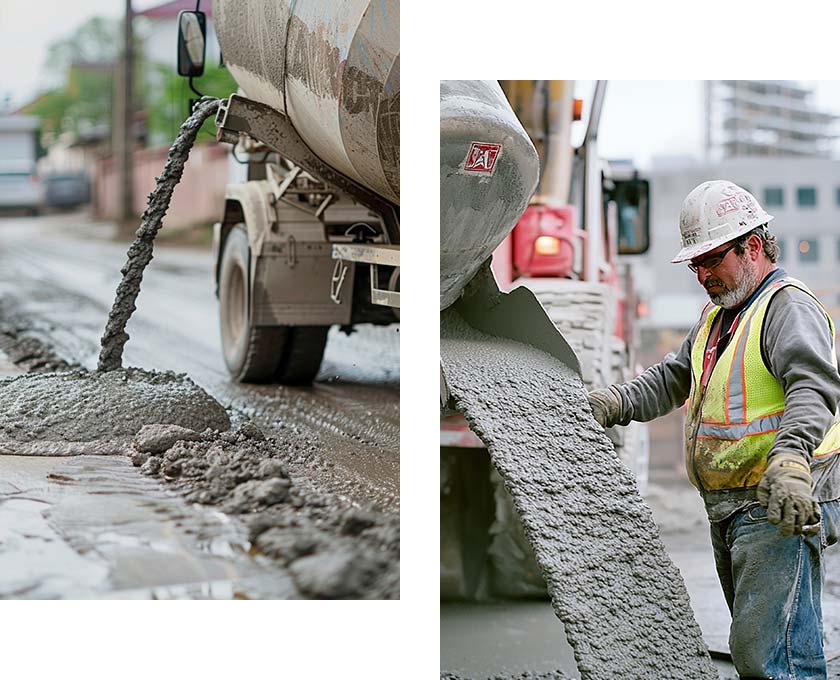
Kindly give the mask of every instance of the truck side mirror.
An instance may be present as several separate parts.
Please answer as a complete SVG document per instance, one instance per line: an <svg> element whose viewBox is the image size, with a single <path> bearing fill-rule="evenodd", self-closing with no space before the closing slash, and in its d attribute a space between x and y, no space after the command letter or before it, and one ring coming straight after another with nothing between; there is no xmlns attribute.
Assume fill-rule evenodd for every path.
<svg viewBox="0 0 840 680"><path fill-rule="evenodd" d="M650 196L649 181L635 178L628 180L612 180L613 187L608 190L607 199L616 203L618 222L618 254L623 255L634 255L646 253L650 246Z"/></svg>
<svg viewBox="0 0 840 680"><path fill-rule="evenodd" d="M178 16L178 75L193 77L202 76L204 69L206 38L206 24L205 13L198 11L181 11Z"/></svg>

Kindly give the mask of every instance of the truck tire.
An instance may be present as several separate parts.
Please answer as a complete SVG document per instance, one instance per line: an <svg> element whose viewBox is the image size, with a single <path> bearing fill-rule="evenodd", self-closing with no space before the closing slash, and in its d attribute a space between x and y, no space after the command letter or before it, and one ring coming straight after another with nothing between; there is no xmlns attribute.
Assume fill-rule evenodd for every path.
<svg viewBox="0 0 840 680"><path fill-rule="evenodd" d="M230 231L224 245L220 266L219 287L221 336L225 361L232 376L237 382L256 383L277 382L290 385L310 384L317 375L324 354L329 326L254 326L250 317L249 292L249 273L250 249L244 225L237 225Z"/></svg>
<svg viewBox="0 0 840 680"><path fill-rule="evenodd" d="M627 361L627 354L624 342L613 335L616 304L614 291L607 285L555 279L519 280L533 291L554 323L575 351L580 361L583 381L588 390L623 381L632 377ZM546 597L546 591L539 568L512 502L499 477L494 477L494 489L496 504L495 520L491 529L490 563L491 593L500 597L517 598ZM646 478L647 451L636 447L644 441L641 424L633 423L630 428L611 428L605 431L615 446L617 455L637 475L642 491Z"/></svg>
<svg viewBox="0 0 840 680"><path fill-rule="evenodd" d="M283 342L288 329L283 327L254 327L251 322L249 300L249 273L250 251L247 234L243 225L237 225L230 232L224 244L219 271L220 326L224 359L231 375L237 382L260 383L273 381L283 346Z"/></svg>
<svg viewBox="0 0 840 680"><path fill-rule="evenodd" d="M283 353L276 370L276 381L282 384L298 385L311 383L317 375L321 364L327 340L329 326L299 326L286 328L286 334L283 340Z"/></svg>

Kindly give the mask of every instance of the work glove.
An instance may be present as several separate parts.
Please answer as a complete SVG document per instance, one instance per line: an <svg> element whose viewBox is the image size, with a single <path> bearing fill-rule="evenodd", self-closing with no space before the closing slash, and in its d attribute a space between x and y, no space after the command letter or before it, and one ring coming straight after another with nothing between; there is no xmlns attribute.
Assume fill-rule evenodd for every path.
<svg viewBox="0 0 840 680"><path fill-rule="evenodd" d="M621 394L614 385L604 389L593 390L588 393L588 400L592 409L593 415L597 422L605 428L611 427L621 420L622 410L622 401Z"/></svg>
<svg viewBox="0 0 840 680"><path fill-rule="evenodd" d="M773 455L757 489L757 497L760 504L767 508L767 518L770 523L778 526L780 532L784 537L798 534L813 535L819 532L819 524L821 516L819 505L813 495L813 482L808 461L802 455L787 453L779 453Z"/></svg>

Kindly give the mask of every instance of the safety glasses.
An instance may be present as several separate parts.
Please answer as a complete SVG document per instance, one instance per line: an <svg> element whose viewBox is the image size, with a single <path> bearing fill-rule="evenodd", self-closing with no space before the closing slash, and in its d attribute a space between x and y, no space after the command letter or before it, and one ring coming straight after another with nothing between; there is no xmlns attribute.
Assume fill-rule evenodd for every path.
<svg viewBox="0 0 840 680"><path fill-rule="evenodd" d="M687 265L692 272L697 273L700 267L702 267L707 270L711 270L720 265L725 258L729 251L733 249L737 244L737 242L733 243L722 251L698 260L693 260Z"/></svg>

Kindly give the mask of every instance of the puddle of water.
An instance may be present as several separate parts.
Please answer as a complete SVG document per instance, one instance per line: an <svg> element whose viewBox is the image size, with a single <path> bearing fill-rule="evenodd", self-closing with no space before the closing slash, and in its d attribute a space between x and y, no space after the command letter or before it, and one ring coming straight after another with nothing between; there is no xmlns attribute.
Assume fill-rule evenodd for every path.
<svg viewBox="0 0 840 680"><path fill-rule="evenodd" d="M0 471L5 483L0 489L0 598L147 598L156 599L191 598L292 598L298 596L289 576L274 563L249 557L246 531L238 522L216 511L187 505L183 499L141 475L123 457L103 456L37 459L0 455Z"/></svg>

